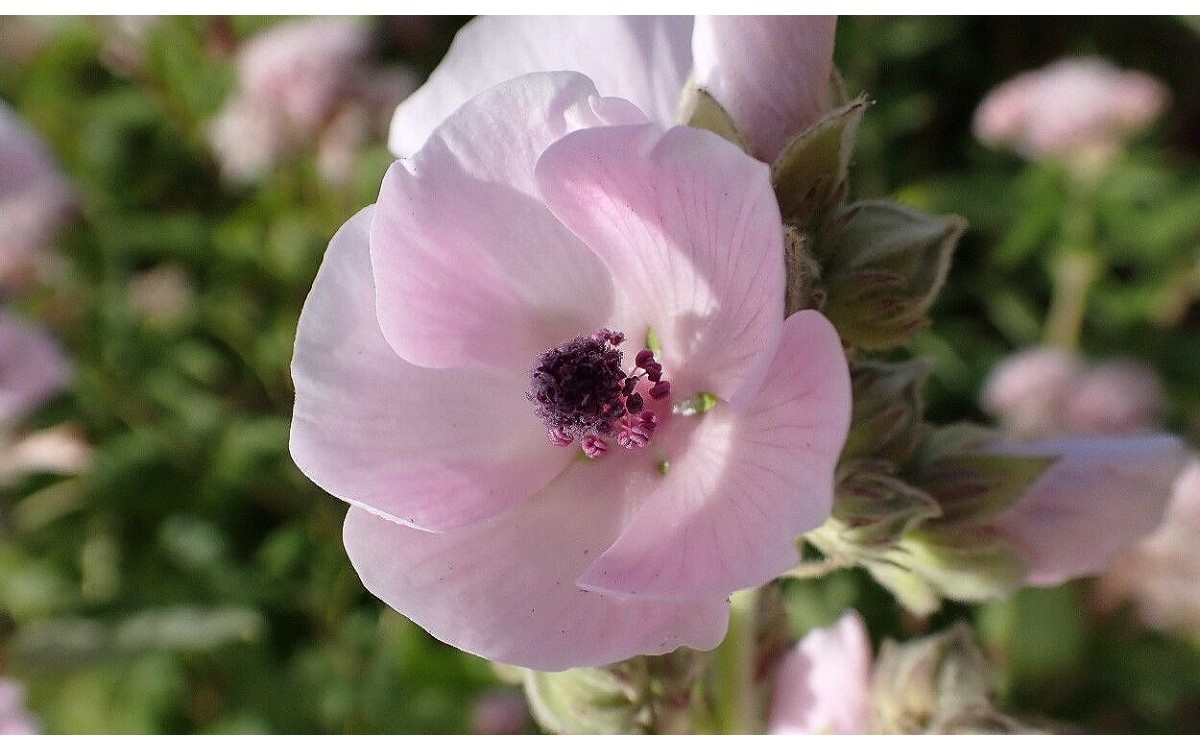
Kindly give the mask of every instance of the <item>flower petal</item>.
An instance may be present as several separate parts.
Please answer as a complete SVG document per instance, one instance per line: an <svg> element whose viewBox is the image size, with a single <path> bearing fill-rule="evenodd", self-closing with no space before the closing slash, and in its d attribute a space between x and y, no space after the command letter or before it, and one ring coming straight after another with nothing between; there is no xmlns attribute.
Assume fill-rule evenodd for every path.
<svg viewBox="0 0 1200 750"><path fill-rule="evenodd" d="M849 428L851 392L848 368L838 335L831 324L816 311L801 311L786 320L783 339L759 393L744 411L736 412L723 403L699 418L672 417L662 437L670 470L655 483L631 483L631 495L645 497L619 537L582 575L578 585L597 591L666 598L723 595L769 581L798 562L796 537L822 523L832 509L833 473Z"/></svg>
<svg viewBox="0 0 1200 750"><path fill-rule="evenodd" d="M599 98L589 80L575 73L531 74L487 90L451 116L414 158L394 163L384 179L371 232L371 251L381 328L390 344L407 361L429 367L480 365L527 369L536 353L606 324L613 297L608 274L589 250L553 217L538 198L532 171L545 147L575 128L644 121L644 116L624 100Z"/></svg>
<svg viewBox="0 0 1200 750"><path fill-rule="evenodd" d="M553 448L523 395L528 383L518 376L483 370L436 370L417 367L399 358L383 338L375 316L367 232L373 209L367 208L348 221L333 238L300 318L292 370L297 395L289 445L297 466L318 485L346 501L372 508L376 512L420 528L447 529L494 515L538 491L570 462L571 452Z"/></svg>
<svg viewBox="0 0 1200 750"><path fill-rule="evenodd" d="M712 392L739 407L754 394L777 343L782 321L784 274L781 222L766 166L749 158L723 139L706 131L680 127L661 133L655 125L584 129L564 137L546 150L536 169L545 204L604 261L623 300L624 314L615 316L635 340L652 327L662 341L664 370L675 388Z"/></svg>
<svg viewBox="0 0 1200 750"><path fill-rule="evenodd" d="M495 84L530 72L564 70L577 71L593 79L602 95L627 98L654 120L667 127L675 121L681 91L691 66L692 17L686 16L632 16L526 17L477 17L459 32L443 60L426 83L397 108L390 130L389 147L399 157L415 154L436 127L464 102Z"/></svg>
<svg viewBox="0 0 1200 750"><path fill-rule="evenodd" d="M577 462L542 493L504 515L472 527L441 534L423 532L395 524L353 507L347 515L344 533L346 549L366 588L442 641L492 660L547 671L611 663L640 654L662 654L683 646L705 650L715 647L724 636L729 608L723 596L677 603L628 599L582 590L573 581L591 558L610 541L617 531L617 514L613 513L615 489L604 462Z"/></svg>
<svg viewBox="0 0 1200 750"><path fill-rule="evenodd" d="M696 84L710 92L728 111L743 134L754 156L770 163L790 139L816 120L829 107L828 88L831 75L836 16L700 16L696 20L693 42Z"/></svg>
<svg viewBox="0 0 1200 750"><path fill-rule="evenodd" d="M17 318L0 312L0 430L25 416L28 412L44 403L64 388L69 378L69 365L58 343L46 331L23 322Z"/></svg>
<svg viewBox="0 0 1200 750"><path fill-rule="evenodd" d="M1024 553L1031 569L1027 579L1034 586L1052 586L1070 579L1103 572L1120 553L1158 526L1176 480L1189 457L1183 441L1166 434L1131 437L1067 438L1028 444L1000 445L990 450L1007 455L1042 456L1058 455L1060 459L1035 482L1024 498L994 522L997 531Z"/></svg>
<svg viewBox="0 0 1200 750"><path fill-rule="evenodd" d="M861 734L867 731L870 715L871 644L865 625L857 612L851 610L829 627L811 631L781 659L776 671L767 732L773 734Z"/></svg>

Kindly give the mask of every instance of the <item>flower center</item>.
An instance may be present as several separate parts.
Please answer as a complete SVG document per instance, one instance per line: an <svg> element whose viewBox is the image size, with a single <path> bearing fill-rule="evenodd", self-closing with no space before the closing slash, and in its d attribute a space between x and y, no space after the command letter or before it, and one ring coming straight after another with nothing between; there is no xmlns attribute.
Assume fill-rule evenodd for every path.
<svg viewBox="0 0 1200 750"><path fill-rule="evenodd" d="M635 356L635 366L627 372L622 368L623 352L617 347L626 340L623 333L604 328L590 335L582 335L538 355L530 375L530 389L525 395L534 406L534 412L546 425L550 441L556 446L567 446L578 440L584 453L590 458L599 458L607 452L610 439L627 449L643 448L650 442L658 422L656 414L645 407L645 398L660 400L670 395L670 383L662 378L662 367L649 349L643 349ZM651 384L644 396L636 390L643 377Z"/></svg>

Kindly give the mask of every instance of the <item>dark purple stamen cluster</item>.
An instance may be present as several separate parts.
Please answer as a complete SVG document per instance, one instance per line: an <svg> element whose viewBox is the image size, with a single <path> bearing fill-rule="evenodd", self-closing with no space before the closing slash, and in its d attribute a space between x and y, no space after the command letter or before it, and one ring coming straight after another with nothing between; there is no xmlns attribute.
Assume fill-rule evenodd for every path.
<svg viewBox="0 0 1200 750"><path fill-rule="evenodd" d="M662 379L662 367L649 349L643 349L636 356L634 369L627 373L622 369L622 353L617 347L626 340L624 334L606 328L588 336L580 336L539 355L531 374L531 384L526 396L534 405L535 414L546 424L550 441L556 446L566 446L577 440L589 458L600 458L608 449L607 438L615 435L618 444L628 449L640 448L648 444L658 423L656 415L645 408L644 397L635 390L642 376L653 384L646 394L656 401L670 394L670 382Z"/></svg>

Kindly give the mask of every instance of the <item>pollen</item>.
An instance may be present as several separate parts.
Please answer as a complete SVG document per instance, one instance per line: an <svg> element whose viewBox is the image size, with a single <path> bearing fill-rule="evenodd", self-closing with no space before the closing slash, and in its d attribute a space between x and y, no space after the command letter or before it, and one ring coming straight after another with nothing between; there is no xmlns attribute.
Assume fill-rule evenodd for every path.
<svg viewBox="0 0 1200 750"><path fill-rule="evenodd" d="M549 442L563 448L577 441L587 458L597 459L605 455L612 440L622 447L631 450L645 447L651 440L659 421L654 411L646 408L646 400L659 401L670 395L670 382L664 379L662 366L649 349L642 349L634 356L634 367L626 371L623 366L624 355L619 346L627 340L623 333L605 327L594 333L577 337L538 355L530 372L530 387L525 396L533 404L535 415L546 425ZM650 385L639 392L638 387L643 379Z"/></svg>

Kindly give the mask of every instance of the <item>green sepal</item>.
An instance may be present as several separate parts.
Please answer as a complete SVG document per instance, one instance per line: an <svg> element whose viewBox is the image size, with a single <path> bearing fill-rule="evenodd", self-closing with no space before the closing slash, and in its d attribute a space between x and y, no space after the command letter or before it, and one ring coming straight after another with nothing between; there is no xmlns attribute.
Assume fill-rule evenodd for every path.
<svg viewBox="0 0 1200 750"><path fill-rule="evenodd" d="M586 668L555 672L526 671L524 684L525 692L533 716L544 729L561 734L635 734L646 732L646 707L639 704L637 691L622 674L606 668Z"/></svg>
<svg viewBox="0 0 1200 750"><path fill-rule="evenodd" d="M860 96L852 101L828 113L788 143L772 165L772 181L784 220L802 227L814 226L826 212L844 201L848 191L848 171L863 113L867 105L866 96Z"/></svg>
<svg viewBox="0 0 1200 750"><path fill-rule="evenodd" d="M940 608L943 599L931 583L907 568L887 560L874 560L868 559L860 562L874 579L895 596L899 604L909 612L919 616L928 616Z"/></svg>
<svg viewBox="0 0 1200 750"><path fill-rule="evenodd" d="M921 468L913 483L936 498L942 510L941 516L932 527L940 529L966 528L980 525L996 517L1023 497L1028 489L1057 458L1053 456L1029 457L986 454L968 454L941 458Z"/></svg>
<svg viewBox="0 0 1200 750"><path fill-rule="evenodd" d="M710 654L683 648L662 656L638 657L604 667L574 669L561 672L541 672L525 669L524 687L532 715L544 729L561 734L612 734L679 733L691 726L700 690L700 678L711 659Z"/></svg>
<svg viewBox="0 0 1200 750"><path fill-rule="evenodd" d="M904 643L885 641L876 660L872 681L873 731L887 734L930 734L987 732L1028 733L1032 728L999 712L994 706L994 689L991 669L983 653L974 642L971 628L962 622L945 632Z"/></svg>
<svg viewBox="0 0 1200 750"><path fill-rule="evenodd" d="M942 597L960 601L977 602L1008 596L1022 585L1028 569L1026 563L1017 551L997 537L980 529L971 532L937 533L921 530L906 535L897 546L885 555L888 560L910 571L926 582Z"/></svg>
<svg viewBox="0 0 1200 750"><path fill-rule="evenodd" d="M886 459L898 466L908 460L929 431L922 418L924 409L922 393L930 369L926 361L918 359L895 363L865 361L855 364L851 369L853 407L850 432L841 457L842 462L859 459Z"/></svg>
<svg viewBox="0 0 1200 750"><path fill-rule="evenodd" d="M785 317L801 309L823 309L825 298L824 291L817 282L820 277L820 267L811 251L809 235L789 224L784 224L784 239L786 274L785 303Z"/></svg>
<svg viewBox="0 0 1200 750"><path fill-rule="evenodd" d="M926 314L945 280L954 246L965 227L965 222L956 216L931 216L891 202L867 201L845 208L844 222L828 249L828 257L817 256L823 267L822 283L828 296L824 311L846 342L866 349L886 349L906 343L916 332L929 324Z"/></svg>
<svg viewBox="0 0 1200 750"><path fill-rule="evenodd" d="M680 104L680 121L688 126L707 130L716 134L737 146L745 153L749 150L744 138L731 117L721 104L706 90L695 86L687 86Z"/></svg>
<svg viewBox="0 0 1200 750"><path fill-rule="evenodd" d="M848 467L835 489L835 500L831 517L835 531L843 544L860 548L880 547L895 544L904 534L923 522L940 514L937 502L927 494L889 473L885 463L861 462Z"/></svg>

